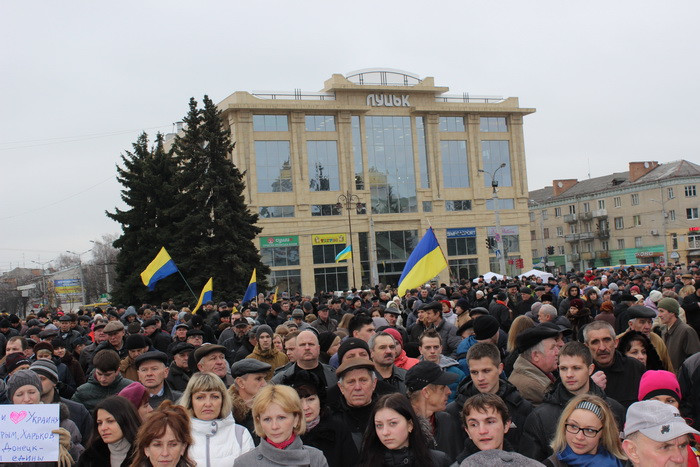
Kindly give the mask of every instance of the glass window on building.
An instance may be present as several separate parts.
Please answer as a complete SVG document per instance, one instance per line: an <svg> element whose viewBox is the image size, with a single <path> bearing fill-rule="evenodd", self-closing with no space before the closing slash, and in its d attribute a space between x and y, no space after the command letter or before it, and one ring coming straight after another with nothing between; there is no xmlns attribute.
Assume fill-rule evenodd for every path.
<svg viewBox="0 0 700 467"><path fill-rule="evenodd" d="M365 120L366 140L369 165L372 213L377 214L413 212L417 212L416 184L415 173L413 162L414 158L410 117L367 116Z"/></svg>
<svg viewBox="0 0 700 467"><path fill-rule="evenodd" d="M414 230L408 230L406 231L383 231L375 233L377 256L377 265L379 273L379 281L385 284L397 285L407 259L410 254L417 245L419 240L418 231Z"/></svg>
<svg viewBox="0 0 700 467"><path fill-rule="evenodd" d="M684 187L685 197L693 197L697 196L696 186L694 185L689 185Z"/></svg>
<svg viewBox="0 0 700 467"><path fill-rule="evenodd" d="M635 248L640 248L643 246L642 237L636 237L634 238L635 242Z"/></svg>
<svg viewBox="0 0 700 467"><path fill-rule="evenodd" d="M320 205L311 205L311 216L333 216L342 215L342 209L337 206L337 204L324 204Z"/></svg>
<svg viewBox="0 0 700 467"><path fill-rule="evenodd" d="M561 217L561 207L556 207L555 210L555 217Z"/></svg>
<svg viewBox="0 0 700 467"><path fill-rule="evenodd" d="M624 249L625 247L625 240L623 239L618 239L617 242L618 249Z"/></svg>
<svg viewBox="0 0 700 467"><path fill-rule="evenodd" d="M498 210L504 210L515 209L514 199L498 198ZM491 198L486 200L486 210L495 210L494 205L495 200ZM532 214L534 218L534 211Z"/></svg>
<svg viewBox="0 0 700 467"><path fill-rule="evenodd" d="M609 242L607 241L602 241L601 243L601 247L603 251L608 251L609 249Z"/></svg>
<svg viewBox="0 0 700 467"><path fill-rule="evenodd" d="M253 115L253 131L288 131L288 121L286 115Z"/></svg>
<svg viewBox="0 0 700 467"><path fill-rule="evenodd" d="M636 226L641 226L641 215L637 215L633 216L633 225Z"/></svg>
<svg viewBox="0 0 700 467"><path fill-rule="evenodd" d="M506 117L480 117L480 132L507 132Z"/></svg>
<svg viewBox="0 0 700 467"><path fill-rule="evenodd" d="M670 210L669 213L669 220L671 221L675 221L676 219L676 215L675 210Z"/></svg>
<svg viewBox="0 0 700 467"><path fill-rule="evenodd" d="M517 226L501 226L501 236L503 243L504 253L519 252L519 230ZM487 234L490 245L497 245L497 241L495 237L497 232L495 227L488 227Z"/></svg>
<svg viewBox="0 0 700 467"><path fill-rule="evenodd" d="M347 246L346 243L340 243L336 244L314 245L312 247L313 264L331 264L335 263L335 259L338 254Z"/></svg>
<svg viewBox="0 0 700 467"><path fill-rule="evenodd" d="M259 206L259 218L275 218L290 217L294 217L294 206Z"/></svg>
<svg viewBox="0 0 700 467"><path fill-rule="evenodd" d="M675 198L674 189L673 187L668 187L667 192L668 195L668 199L673 199Z"/></svg>
<svg viewBox="0 0 700 467"><path fill-rule="evenodd" d="M541 212L541 215L543 220L547 220L548 218L548 211L547 209L543 209Z"/></svg>
<svg viewBox="0 0 700 467"><path fill-rule="evenodd" d="M623 217L616 217L615 219L614 217L614 222L615 228L616 230L620 230L624 229L624 222Z"/></svg>
<svg viewBox="0 0 700 467"><path fill-rule="evenodd" d="M568 206L569 210L570 215L571 214L575 214L576 212L576 206L574 205L570 205Z"/></svg>
<svg viewBox="0 0 700 467"><path fill-rule="evenodd" d="M691 249L696 249L700 248L700 235L688 235L688 247ZM677 246L673 248L676 250Z"/></svg>
<svg viewBox="0 0 700 467"><path fill-rule="evenodd" d="M337 149L337 141L307 141L308 164L309 170L309 185L311 191L339 191L339 173Z"/></svg>
<svg viewBox="0 0 700 467"><path fill-rule="evenodd" d="M337 291L343 291L348 290L348 271L347 267L333 267L329 268L314 268L315 290L316 292L324 291L328 292Z"/></svg>
<svg viewBox="0 0 700 467"><path fill-rule="evenodd" d="M698 219L699 217L699 208L687 208L686 211L686 218L690 220L691 219Z"/></svg>
<svg viewBox="0 0 700 467"><path fill-rule="evenodd" d="M560 227L556 227L557 237L562 237L564 236L563 231L563 227L559 226Z"/></svg>
<svg viewBox="0 0 700 467"><path fill-rule="evenodd" d="M558 253L560 255L564 255L565 253L565 247L560 245L560 246L557 247Z"/></svg>
<svg viewBox="0 0 700 467"><path fill-rule="evenodd" d="M613 198L614 203L614 207L621 207L621 197L618 196Z"/></svg>
<svg viewBox="0 0 700 467"><path fill-rule="evenodd" d="M323 115L307 115L305 118L305 127L306 131L327 131L331 132L336 131L335 120L335 116Z"/></svg>
<svg viewBox="0 0 700 467"><path fill-rule="evenodd" d="M543 238L545 239L549 239L550 235L549 230L549 228L544 228L543 231Z"/></svg>
<svg viewBox="0 0 700 467"><path fill-rule="evenodd" d="M283 292L287 292L291 295L298 293L301 293L301 274L299 269L293 269L289 270L272 270L267 278L270 285L270 290L278 289L279 295Z"/></svg>
<svg viewBox="0 0 700 467"><path fill-rule="evenodd" d="M289 141L255 141L255 155L258 192L262 193L277 192L290 192L293 190L292 181L292 175L290 157L290 145Z"/></svg>
<svg viewBox="0 0 700 467"><path fill-rule="evenodd" d="M639 194L635 193L633 194L631 194L631 205L639 205Z"/></svg>
<svg viewBox="0 0 700 467"><path fill-rule="evenodd" d="M443 140L440 142L443 171L444 188L467 188L470 186L469 181L469 176L467 152L466 141Z"/></svg>
<svg viewBox="0 0 700 467"><path fill-rule="evenodd" d="M355 176L355 186L357 190L364 190L365 185L364 182L364 174L362 152L360 118L359 116L351 116L352 138L352 143L354 164Z"/></svg>
<svg viewBox="0 0 700 467"><path fill-rule="evenodd" d="M454 256L477 255L476 238L472 237L473 238L447 238L447 256Z"/></svg>
<svg viewBox="0 0 700 467"><path fill-rule="evenodd" d="M445 203L445 211L468 211L472 209L471 200L446 200Z"/></svg>
<svg viewBox="0 0 700 467"><path fill-rule="evenodd" d="M261 259L264 264L270 267L299 266L299 257L298 236L278 237L261 237L260 242L260 249Z"/></svg>
<svg viewBox="0 0 700 467"><path fill-rule="evenodd" d="M478 259L474 258L470 258L466 259L454 259L448 261L451 277L459 283L478 277Z"/></svg>
<svg viewBox="0 0 700 467"><path fill-rule="evenodd" d="M603 199L599 200L598 201L598 209L605 209L605 200Z"/></svg>
<svg viewBox="0 0 700 467"><path fill-rule="evenodd" d="M423 201L422 204L423 212L432 212L433 210L433 206L432 201Z"/></svg>
<svg viewBox="0 0 700 467"><path fill-rule="evenodd" d="M678 237L677 233L671 233L672 247L674 250L678 249Z"/></svg>
<svg viewBox="0 0 700 467"><path fill-rule="evenodd" d="M427 148L425 128L423 117L416 117L415 119L416 127L420 170L421 184L421 188L430 188L430 177L427 153Z"/></svg>
<svg viewBox="0 0 700 467"><path fill-rule="evenodd" d="M465 131L464 118L462 117L440 117L439 124L439 131L444 132L461 132Z"/></svg>
<svg viewBox="0 0 700 467"><path fill-rule="evenodd" d="M495 178L498 182L499 186L506 187L512 186L512 182L509 149L509 141L497 140L483 140L481 143L482 147L483 169L486 173L484 178L486 187L491 186L491 174L497 173ZM499 169L500 165L505 163L505 167Z"/></svg>

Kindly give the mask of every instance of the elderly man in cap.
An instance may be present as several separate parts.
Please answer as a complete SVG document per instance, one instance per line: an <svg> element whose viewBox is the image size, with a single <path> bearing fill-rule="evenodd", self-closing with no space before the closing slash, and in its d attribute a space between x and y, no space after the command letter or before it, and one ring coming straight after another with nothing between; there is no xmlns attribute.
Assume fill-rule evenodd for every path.
<svg viewBox="0 0 700 467"><path fill-rule="evenodd" d="M659 335L652 331L653 320L656 316L656 312L650 308L642 305L634 305L628 309L629 326L628 330L617 336L618 340L630 331L635 331L643 333L651 342L660 358L663 365L663 369L667 371L674 372L674 367L669 355L668 350L663 340Z"/></svg>
<svg viewBox="0 0 700 467"><path fill-rule="evenodd" d="M61 338L68 348L71 348L73 343L76 339L80 337L80 333L72 329L72 327L75 323L74 319L74 315L70 314L65 314L59 318L59 337Z"/></svg>
<svg viewBox="0 0 700 467"><path fill-rule="evenodd" d="M614 329L610 324L604 321L594 321L583 328L584 343L590 350L595 366L595 372L602 371L606 379L600 380L594 377L596 382L606 393L610 397L618 401L626 408L637 400L639 384L642 375L646 369L640 361L626 356L617 350L617 341Z"/></svg>
<svg viewBox="0 0 700 467"><path fill-rule="evenodd" d="M171 349L172 361L169 366L169 371L166 380L172 389L183 393L192 374L192 371L189 365L190 354L194 351L195 347L184 342L182 342L177 344Z"/></svg>
<svg viewBox="0 0 700 467"><path fill-rule="evenodd" d="M272 383L279 384L286 378L290 378L293 374L301 370L306 370L315 374L326 387L333 387L337 382L337 378L335 375L335 370L329 365L324 364L319 361L320 347L317 335L312 330L305 330L299 332L295 340L294 355L294 363L287 366L287 368L275 374L271 381Z"/></svg>
<svg viewBox="0 0 700 467"><path fill-rule="evenodd" d="M317 311L318 320L317 319L311 323L311 326L318 330L319 333L324 332L335 332L337 329L338 322L330 317L330 310L327 305L320 305Z"/></svg>
<svg viewBox="0 0 700 467"><path fill-rule="evenodd" d="M520 354L514 364L513 371L508 379L518 390L522 396L536 406L542 403L544 396L553 386L556 379L552 373L557 369L559 350L557 342L559 331L540 325L523 331L516 337L516 345Z"/></svg>
<svg viewBox="0 0 700 467"><path fill-rule="evenodd" d="M143 322L142 327L143 331L143 335L151 341L151 345L156 349L164 353L167 352L168 348L171 343L171 340L168 334L160 330L158 326L158 320L154 318L151 318Z"/></svg>
<svg viewBox="0 0 700 467"><path fill-rule="evenodd" d="M685 420L674 406L655 400L645 400L633 404L629 407L624 428L624 439L622 443L622 447L632 466L639 467L674 466L687 466L689 453L689 434L700 435L700 433L687 424Z"/></svg>
<svg viewBox="0 0 700 467"><path fill-rule="evenodd" d="M138 376L138 380L147 390L150 396L149 403L155 410L163 401L168 400L175 402L181 397L182 393L172 388L167 381L169 372L168 363L168 356L164 353L157 350L153 350L140 355L135 360L135 364Z"/></svg>
<svg viewBox="0 0 700 467"><path fill-rule="evenodd" d="M375 390L377 383L377 377L374 371L374 363L366 358L344 358L336 373L338 377L338 387L342 395L337 408L333 414L333 421L348 427L359 453L364 433L369 423L373 405L376 401Z"/></svg>
<svg viewBox="0 0 700 467"><path fill-rule="evenodd" d="M448 386L456 382L458 378L456 374L443 371L438 364L424 359L407 371L406 378L407 396L416 414L428 422L426 426L430 426L434 445L430 447L445 453L451 462L453 461L461 449L461 445L455 441L454 433L459 433L459 425L455 425L453 418L445 411L449 396L451 392Z"/></svg>
<svg viewBox="0 0 700 467"><path fill-rule="evenodd" d="M91 415L86 408L81 404L66 398L60 397L57 387L58 381L58 373L57 368L53 362L48 360L37 360L28 368L38 375L42 385L41 394L41 402L45 404L62 403L68 408L70 415L70 419L75 423L84 439L87 439L91 433L93 424Z"/></svg>
<svg viewBox="0 0 700 467"><path fill-rule="evenodd" d="M126 357L128 353L125 344L125 331L124 324L120 321L110 321L103 330L108 339L97 347L96 352L103 350L113 350L118 353L121 358Z"/></svg>
<svg viewBox="0 0 700 467"><path fill-rule="evenodd" d="M665 297L658 302L658 317L661 322L666 328L663 337L665 343L674 368L679 368L688 357L700 351L700 341L696 332L693 328L679 319L680 306L677 300L670 297Z"/></svg>
<svg viewBox="0 0 700 467"><path fill-rule="evenodd" d="M260 325L256 331L256 335L257 343L253 351L246 358L252 358L267 363L271 366L266 378L269 381L272 377L276 368L281 367L288 363L288 359L286 355L275 348L272 341L273 333L271 328L266 325Z"/></svg>
<svg viewBox="0 0 700 467"><path fill-rule="evenodd" d="M233 383L233 379L228 372L228 367L225 355L226 350L225 347L215 344L205 343L194 351L194 358L199 372L208 372L213 373L220 377L227 388Z"/></svg>
<svg viewBox="0 0 700 467"><path fill-rule="evenodd" d="M299 331L305 330L311 327L309 324L304 321L304 316L305 318L304 312L301 308L297 308L292 311L291 316L291 321L296 327Z"/></svg>
<svg viewBox="0 0 700 467"><path fill-rule="evenodd" d="M173 331L174 334L168 346L167 351L168 354L172 354L172 349L174 349L178 344L187 342L187 333L189 329L189 325L184 323L180 323L175 325Z"/></svg>
<svg viewBox="0 0 700 467"><path fill-rule="evenodd" d="M237 423L247 428L253 437L255 443L259 443L259 437L255 434L254 423L251 410L253 402L255 396L261 389L267 385L266 376L271 368L269 364L253 359L244 359L234 363L231 367L231 375L233 382L229 389L229 393L232 397L233 409L233 416Z"/></svg>
<svg viewBox="0 0 700 467"><path fill-rule="evenodd" d="M227 348L229 355L233 356L242 346L246 339L246 334L250 326L247 320L239 316L239 317L234 320L230 329L231 333L222 332L221 337L226 335L231 336L222 341L219 341L219 345L222 345Z"/></svg>

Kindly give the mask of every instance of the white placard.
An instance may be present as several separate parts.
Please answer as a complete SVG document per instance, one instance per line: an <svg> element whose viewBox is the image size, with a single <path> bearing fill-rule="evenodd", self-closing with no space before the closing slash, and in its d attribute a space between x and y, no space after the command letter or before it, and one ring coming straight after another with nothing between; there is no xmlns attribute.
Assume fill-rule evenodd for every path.
<svg viewBox="0 0 700 467"><path fill-rule="evenodd" d="M58 460L59 448L59 436L51 432L59 428L60 421L59 416L59 404L22 404L18 405L0 405L0 462L5 463L40 462L50 462Z"/></svg>

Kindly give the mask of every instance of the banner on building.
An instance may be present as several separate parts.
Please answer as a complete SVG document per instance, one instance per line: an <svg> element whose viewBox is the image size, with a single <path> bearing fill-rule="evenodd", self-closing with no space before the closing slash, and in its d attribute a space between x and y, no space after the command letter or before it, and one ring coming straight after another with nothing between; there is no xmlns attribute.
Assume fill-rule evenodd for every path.
<svg viewBox="0 0 700 467"><path fill-rule="evenodd" d="M298 236L269 236L265 237L260 237L260 244L261 248L286 247L298 246L299 244Z"/></svg>
<svg viewBox="0 0 700 467"><path fill-rule="evenodd" d="M467 228L447 228L447 238L472 238L476 237L476 227L471 227Z"/></svg>
<svg viewBox="0 0 700 467"><path fill-rule="evenodd" d="M339 234L316 234L312 235L312 244L315 245L342 244L347 243L346 234L341 233Z"/></svg>

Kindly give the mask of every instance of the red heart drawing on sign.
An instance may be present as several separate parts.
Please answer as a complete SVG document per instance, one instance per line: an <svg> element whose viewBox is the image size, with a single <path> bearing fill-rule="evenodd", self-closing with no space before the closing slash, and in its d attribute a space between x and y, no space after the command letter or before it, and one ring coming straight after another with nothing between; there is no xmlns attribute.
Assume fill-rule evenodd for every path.
<svg viewBox="0 0 700 467"><path fill-rule="evenodd" d="M27 411L21 411L19 412L11 412L10 417L11 421L15 423L16 424L20 422L24 419L25 419L27 415Z"/></svg>

